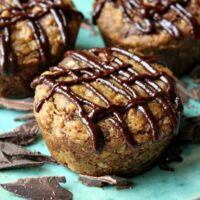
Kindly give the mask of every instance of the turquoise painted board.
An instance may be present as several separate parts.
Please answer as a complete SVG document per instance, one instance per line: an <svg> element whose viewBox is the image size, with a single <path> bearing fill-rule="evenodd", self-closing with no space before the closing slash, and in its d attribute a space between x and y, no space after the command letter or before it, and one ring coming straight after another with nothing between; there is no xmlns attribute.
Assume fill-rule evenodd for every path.
<svg viewBox="0 0 200 200"><path fill-rule="evenodd" d="M123 190L119 191L112 187L107 187L103 189L87 187L79 183L77 174L61 166L53 165L45 165L41 167L28 169L21 169L5 171L0 171L0 183L12 182L18 179L33 176L67 176L67 183L62 185L74 193L74 200L141 200L145 199L152 200L191 200L200 199L200 145L184 145L183 150L184 162L177 164L173 164L173 167L177 170L173 173L162 171L156 167L142 175L133 178L133 182L135 183L135 187L132 189ZM93 47L103 47L104 45L100 36L92 36L87 30L81 29L77 43L76 48L81 49ZM12 129L20 124L13 121L13 118L20 115L22 113L0 109L0 132ZM92 6L92 0L74 0L74 1L78 8L80 10L84 13L85 17L90 18ZM195 115L200 114L200 103L190 100L190 106L185 108L185 113L189 115ZM40 151L46 154L49 154L45 144L41 137L39 136L35 144L28 147L30 149ZM22 199L11 194L0 188L0 200L18 200ZM185 79L189 81L191 80Z"/></svg>

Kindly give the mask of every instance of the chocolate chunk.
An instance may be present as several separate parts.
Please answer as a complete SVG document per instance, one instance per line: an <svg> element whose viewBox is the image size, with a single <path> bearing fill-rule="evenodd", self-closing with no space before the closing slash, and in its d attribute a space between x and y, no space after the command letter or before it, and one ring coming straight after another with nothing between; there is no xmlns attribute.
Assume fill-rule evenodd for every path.
<svg viewBox="0 0 200 200"><path fill-rule="evenodd" d="M183 120L183 123L181 124L185 125L180 129L180 134L178 135L176 139L179 141L190 142L196 143L200 143L200 131L199 133L200 127L200 116L192 117L187 117L185 116Z"/></svg>
<svg viewBox="0 0 200 200"><path fill-rule="evenodd" d="M158 160L158 165L160 168L160 169L168 171L173 171L175 170L168 165L169 164L173 162L182 162L183 160L182 155L181 157L182 151L178 146L178 144L174 141L173 141L164 152L160 157Z"/></svg>
<svg viewBox="0 0 200 200"><path fill-rule="evenodd" d="M87 186L94 187L102 187L106 184L97 178L99 177L94 177L82 175L79 176L79 181L85 185Z"/></svg>
<svg viewBox="0 0 200 200"><path fill-rule="evenodd" d="M11 143L4 142L0 142L0 170L10 169L15 168L28 167L39 166L44 164L45 163L55 162L51 157L44 155L43 155L39 152L32 152L28 150L23 149L22 147Z"/></svg>
<svg viewBox="0 0 200 200"><path fill-rule="evenodd" d="M10 109L22 111L32 111L33 109L33 100L32 98L28 98L23 100L11 100L4 98L0 98L0 107L8 109Z"/></svg>
<svg viewBox="0 0 200 200"><path fill-rule="evenodd" d="M81 25L81 27L85 29L89 32L90 32L92 36L96 36L97 34L97 33L94 27L89 21L88 19L83 19Z"/></svg>
<svg viewBox="0 0 200 200"><path fill-rule="evenodd" d="M170 167L168 164L161 162L158 164L161 170L163 170L173 172L174 170L174 168Z"/></svg>
<svg viewBox="0 0 200 200"><path fill-rule="evenodd" d="M8 142L13 143L20 145L25 145L32 144L34 142L39 129L37 124L35 120L31 120L23 125L18 127L14 129L9 132L8 132L1 134L0 135L0 141L4 142Z"/></svg>
<svg viewBox="0 0 200 200"><path fill-rule="evenodd" d="M188 117L184 116L183 118L182 125L183 125L180 129L180 131L178 135L168 147L165 151L161 156L159 160L158 159L158 164L161 169L169 171L174 171L174 169L167 165L170 163L173 162L180 162L183 160L181 156L182 152L182 150L178 147L181 141L182 142L187 142L200 143L200 131L199 133L200 127L200 116L194 117Z"/></svg>
<svg viewBox="0 0 200 200"><path fill-rule="evenodd" d="M200 83L200 65L197 65L199 66L195 66L197 67L191 72L190 77L192 80L193 81L197 83Z"/></svg>
<svg viewBox="0 0 200 200"><path fill-rule="evenodd" d="M189 100L189 95L190 97L189 92L190 91L188 91L186 83L182 81L178 80L176 80L176 86L177 92L181 98L183 102L183 103L187 103Z"/></svg>
<svg viewBox="0 0 200 200"><path fill-rule="evenodd" d="M27 113L29 114L25 114L21 116L15 118L14 121L26 121L35 119L34 113Z"/></svg>
<svg viewBox="0 0 200 200"><path fill-rule="evenodd" d="M4 189L15 194L31 200L72 200L72 193L67 190L67 189L60 186L60 183L65 183L67 178L63 177L38 177L36 178L30 178L20 179L16 181L18 182L5 184L0 184Z"/></svg>
<svg viewBox="0 0 200 200"><path fill-rule="evenodd" d="M200 85L199 87L195 87L189 90L190 97L198 101L200 101Z"/></svg>
<svg viewBox="0 0 200 200"><path fill-rule="evenodd" d="M187 103L189 99L190 98L200 101L200 87L195 87L191 89L188 88L186 83L182 81L178 80L176 80L176 85L177 91L179 95L184 103Z"/></svg>
<svg viewBox="0 0 200 200"><path fill-rule="evenodd" d="M85 185L92 187L102 187L106 185L113 185L117 187L118 189L122 189L129 188L133 186L133 183L131 182L127 179L121 177L115 176L103 176L99 177L83 175L80 175L79 177L79 181L80 181Z"/></svg>

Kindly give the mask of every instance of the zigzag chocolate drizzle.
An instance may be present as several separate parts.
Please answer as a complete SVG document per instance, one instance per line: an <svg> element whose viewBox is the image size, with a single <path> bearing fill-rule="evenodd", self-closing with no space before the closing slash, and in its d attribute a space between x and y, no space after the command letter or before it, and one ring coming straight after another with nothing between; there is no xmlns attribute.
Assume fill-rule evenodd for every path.
<svg viewBox="0 0 200 200"><path fill-rule="evenodd" d="M179 112L183 109L180 98L176 96L172 79L167 74L158 71L144 60L137 56L124 50L116 48L105 48L103 49L92 49L88 52L84 51L71 51L66 53L66 57L70 56L75 60L86 64L87 68L71 69L65 69L61 66L51 68L51 74L42 75L34 80L31 87L35 87L40 84L47 84L51 89L50 93L36 105L36 112L39 112L45 102L52 97L55 93L59 93L65 96L76 105L80 118L85 126L86 126L92 138L95 151L101 151L104 145L104 136L98 124L99 121L112 115L111 121L120 131L127 143L133 146L138 145L134 139L123 117L130 108L138 108L144 115L151 128L151 132L152 140L155 141L159 138L159 129L157 121L149 108L148 103L154 100L158 102L162 107L166 114L170 119L175 133L178 126ZM121 105L114 105L100 92L91 84L94 80L114 91L115 93L123 95L128 101L128 103ZM105 105L105 107L100 106L80 96L71 90L70 86L82 84L102 101ZM141 74L133 68L131 64L124 63L117 55L124 56L138 63L146 70L147 74ZM166 95L159 85L154 81L160 80L167 85L169 96ZM135 84L143 90L148 95L145 97L141 97L138 93L131 85ZM98 58L99 53L103 53L108 61L104 62ZM59 78L69 76L73 79L69 81L59 81ZM84 110L84 105L87 105L93 109L88 113Z"/></svg>
<svg viewBox="0 0 200 200"><path fill-rule="evenodd" d="M172 10L175 12L173 14L178 16L187 22L191 30L191 33L194 38L200 38L200 33L199 26L194 16L190 12L185 9L192 0L158 0L154 2L152 1L147 4L144 0L100 0L95 3L93 18L95 24L100 15L102 10L107 2L111 2L115 5L120 8L128 22L135 24L136 28L142 33L150 34L151 33L155 33L157 27L161 28L168 32L171 35L176 38L180 37L180 31L173 21L164 17L165 14ZM134 16L138 16L141 20L135 20Z"/></svg>
<svg viewBox="0 0 200 200"><path fill-rule="evenodd" d="M76 11L71 9L64 4L62 0L25 0L27 1L19 0L13 0L14 6L10 4L6 0L2 0L0 3L6 8L0 13L0 28L1 32L0 37L0 74L7 75L11 75L15 73L17 69L17 60L16 56L13 51L11 45L11 26L15 24L21 20L27 20L29 26L32 30L36 41L39 47L39 51L42 63L43 64L48 62L51 58L48 38L45 31L41 25L39 21L43 16L51 12L59 29L62 39L63 44L65 49L69 47L67 45L70 38L70 32L68 28L68 24L70 19L70 12L77 12L77 14L81 14ZM29 11L36 6L40 7L41 10L35 14ZM10 16L3 16L3 12L9 12Z"/></svg>

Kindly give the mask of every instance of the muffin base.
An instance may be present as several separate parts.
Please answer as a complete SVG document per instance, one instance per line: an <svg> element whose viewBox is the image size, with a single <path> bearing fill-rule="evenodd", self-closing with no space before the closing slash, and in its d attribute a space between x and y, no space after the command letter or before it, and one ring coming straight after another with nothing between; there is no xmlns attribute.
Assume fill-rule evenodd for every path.
<svg viewBox="0 0 200 200"><path fill-rule="evenodd" d="M137 147L131 147L126 144L118 149L112 149L116 153L108 155L106 149L110 147L105 147L105 150L101 154L96 154L89 141L80 148L80 144L75 143L64 136L62 138L51 135L48 131L44 129L40 126L43 136L50 151L52 156L56 160L61 164L70 169L81 174L93 176L116 175L126 177L131 177L139 174L151 168L162 152L163 152L170 142L172 138L172 134L170 135L164 136L155 142L148 142Z"/></svg>

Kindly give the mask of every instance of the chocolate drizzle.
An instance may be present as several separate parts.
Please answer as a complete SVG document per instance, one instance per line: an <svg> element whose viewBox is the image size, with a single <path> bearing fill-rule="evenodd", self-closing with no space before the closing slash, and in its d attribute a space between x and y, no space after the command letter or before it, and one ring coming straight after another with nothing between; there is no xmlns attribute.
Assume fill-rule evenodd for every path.
<svg viewBox="0 0 200 200"><path fill-rule="evenodd" d="M173 81L166 73L158 71L144 60L137 56L124 50L116 48L105 48L103 49L92 49L88 52L84 51L71 51L66 53L66 57L71 57L80 63L85 63L87 67L85 68L71 69L65 69L61 66L51 68L51 74L42 75L34 80L31 87L35 87L40 84L45 84L49 86L51 90L47 97L43 99L36 104L36 111L39 112L45 102L52 97L55 93L59 93L65 96L76 105L80 119L87 128L92 138L95 151L101 151L104 144L104 136L98 125L99 121L109 117L109 119L120 131L127 143L134 146L139 144L134 139L124 119L124 116L130 108L138 108L143 114L150 126L150 133L154 142L159 138L159 129L157 121L149 108L148 103L154 100L158 102L162 107L166 114L170 119L175 133L178 128L179 113L182 109L182 105L179 97L175 94ZM127 103L123 105L114 105L100 92L90 83L95 81L113 90L116 94L120 94L127 99ZM100 106L84 98L72 91L70 87L78 84L82 84L103 102L105 106ZM141 74L133 68L131 64L124 63L122 59L116 55L125 57L139 64L148 73ZM168 96L155 81L159 80L167 85ZM140 96L136 90L131 86L135 84L147 95L144 97ZM60 81L59 78L69 76L73 79L69 81ZM104 54L106 61L99 60L99 54ZM91 108L88 114L84 108L85 104Z"/></svg>
<svg viewBox="0 0 200 200"><path fill-rule="evenodd" d="M191 33L194 38L200 38L200 33L197 22L195 18L186 8L192 0L177 0L173 1L169 0L162 1L162 0L146 2L143 0L100 0L95 3L94 9L93 20L95 24L98 18L99 18L102 11L106 3L106 2L110 2L121 9L126 19L129 23L133 23L136 27L138 31L142 33L149 34L156 32L156 28L160 28L165 30L172 36L176 38L180 37L181 32L179 28L175 24L173 18L177 16L186 21L189 26L191 30ZM166 17L167 12L168 13L170 12L173 11L173 17Z"/></svg>
<svg viewBox="0 0 200 200"><path fill-rule="evenodd" d="M69 48L68 44L71 44L67 41L70 39L70 32L68 29L68 25L70 18L70 12L77 12L77 14L81 14L80 13L72 9L63 2L62 0L58 1L51 0L47 1L41 0L28 0L30 1L15 0L13 1L14 5L9 4L6 0L2 0L1 4L6 8L0 12L0 28L1 32L0 37L0 74L6 75L10 75L14 74L17 70L17 64L18 66L16 55L12 49L11 40L11 26L15 24L21 20L27 20L28 25L32 31L39 48L41 63L42 64L48 63L51 58L51 54L50 51L48 38L45 31L41 25L39 21L45 14L51 13L53 16L57 25L61 35L64 48L65 49ZM41 11L34 13L29 11L35 7L39 7ZM8 16L5 15L8 14Z"/></svg>

